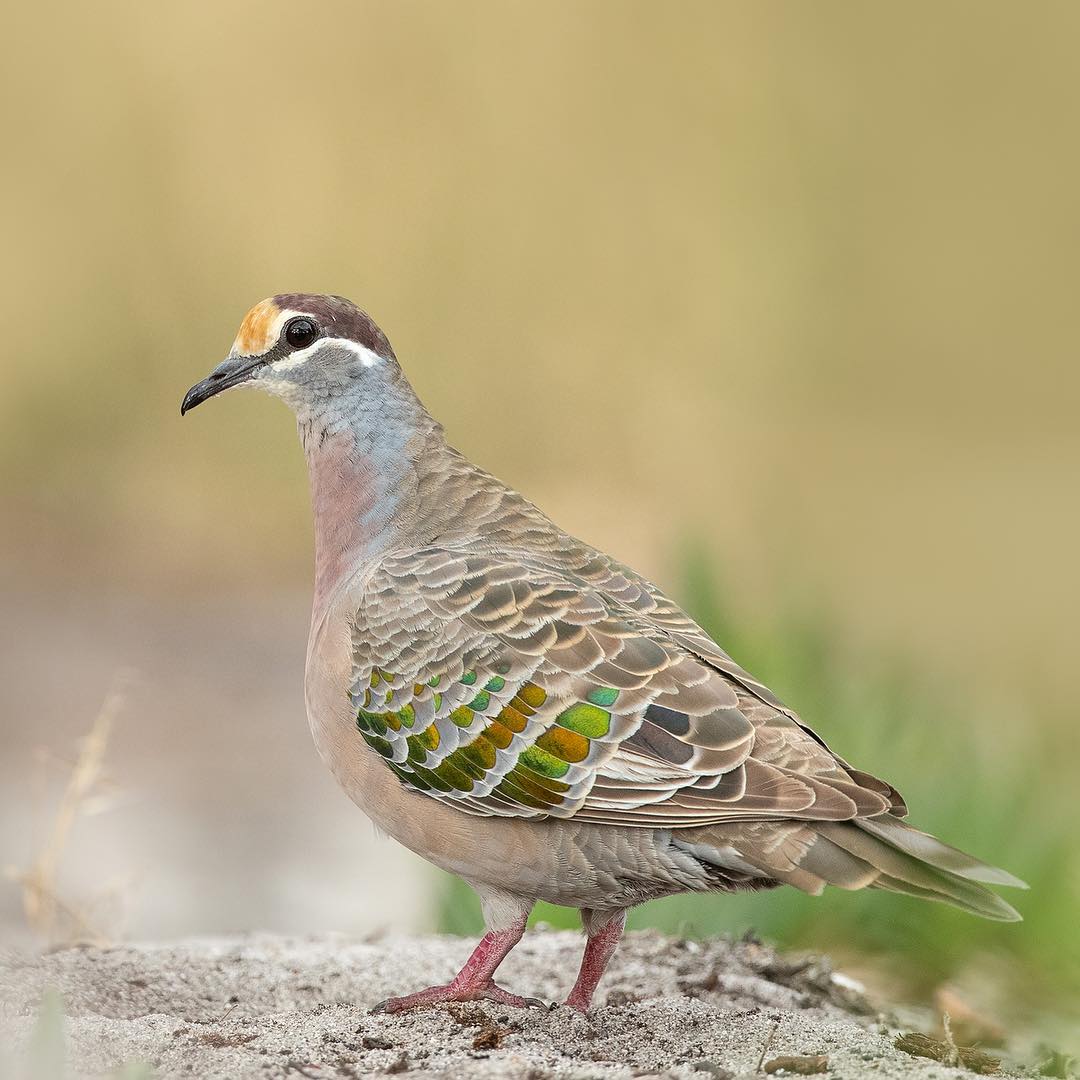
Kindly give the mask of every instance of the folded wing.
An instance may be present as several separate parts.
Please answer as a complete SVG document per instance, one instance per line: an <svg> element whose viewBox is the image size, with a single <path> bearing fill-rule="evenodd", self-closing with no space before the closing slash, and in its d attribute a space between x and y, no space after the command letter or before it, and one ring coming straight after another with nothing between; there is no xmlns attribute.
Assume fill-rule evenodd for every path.
<svg viewBox="0 0 1080 1080"><path fill-rule="evenodd" d="M626 826L685 828L743 820L787 819L826 821L904 814L903 801L887 783L848 767L766 689L739 667L661 592L599 554L577 566L539 565L524 553L520 560L437 546L384 560L366 591L354 622L355 666L350 692L359 733L404 783L471 813L534 817L567 817Z"/></svg>

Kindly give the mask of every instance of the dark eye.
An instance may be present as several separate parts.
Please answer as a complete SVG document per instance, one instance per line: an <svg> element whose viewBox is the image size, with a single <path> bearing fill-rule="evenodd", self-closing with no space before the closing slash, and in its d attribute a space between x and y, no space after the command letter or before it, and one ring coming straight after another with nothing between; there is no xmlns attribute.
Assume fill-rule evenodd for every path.
<svg viewBox="0 0 1080 1080"><path fill-rule="evenodd" d="M285 327L285 339L292 348L301 349L311 344L318 337L318 329L316 325L311 319L305 317L293 318Z"/></svg>

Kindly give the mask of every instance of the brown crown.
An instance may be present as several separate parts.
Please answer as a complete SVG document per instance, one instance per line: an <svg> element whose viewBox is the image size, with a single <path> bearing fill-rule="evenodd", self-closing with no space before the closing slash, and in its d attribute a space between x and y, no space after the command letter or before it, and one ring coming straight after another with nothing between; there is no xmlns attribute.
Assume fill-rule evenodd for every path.
<svg viewBox="0 0 1080 1080"><path fill-rule="evenodd" d="M387 359L396 359L389 340L368 314L361 310L350 301L340 296L313 294L279 294L272 299L279 310L289 310L311 315L328 336L346 338Z"/></svg>

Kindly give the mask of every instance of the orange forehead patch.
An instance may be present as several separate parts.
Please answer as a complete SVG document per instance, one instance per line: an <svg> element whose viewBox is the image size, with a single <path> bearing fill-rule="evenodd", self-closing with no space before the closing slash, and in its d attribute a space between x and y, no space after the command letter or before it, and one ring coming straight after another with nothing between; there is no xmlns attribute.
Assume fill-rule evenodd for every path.
<svg viewBox="0 0 1080 1080"><path fill-rule="evenodd" d="M266 299L254 306L244 317L233 347L234 352L243 355L258 355L267 351L273 343L271 337L280 310L273 299Z"/></svg>

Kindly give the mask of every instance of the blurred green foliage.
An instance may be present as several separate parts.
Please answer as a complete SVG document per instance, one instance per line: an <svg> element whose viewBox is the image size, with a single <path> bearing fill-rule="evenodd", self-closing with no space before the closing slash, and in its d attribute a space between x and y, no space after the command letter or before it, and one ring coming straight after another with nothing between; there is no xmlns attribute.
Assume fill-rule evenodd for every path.
<svg viewBox="0 0 1080 1080"><path fill-rule="evenodd" d="M34 1080L64 1080L68 1076L64 1005L62 994L54 988L50 988L43 994L27 1049L26 1075Z"/></svg>
<svg viewBox="0 0 1080 1080"><path fill-rule="evenodd" d="M1080 867L1077 860L1074 765L1042 744L1050 730L1066 731L1038 712L1039 704L1028 700L1022 708L985 702L958 685L943 685L934 672L902 659L867 656L809 607L780 613L773 620L734 619L703 547L694 545L684 557L681 595L690 611L737 660L773 688L846 760L892 781L908 799L912 823L1027 880L1030 892L1006 891L1026 921L1013 925L982 920L942 905L869 889L854 894L831 888L816 899L787 888L762 893L721 896L682 895L643 905L629 915L630 928L652 927L692 936L753 931L786 947L828 951L859 968L868 966L903 993L923 998L946 980L967 977L999 981L991 997L1008 1005L1008 1017L1037 1025L1040 1014L1080 1017ZM446 877L440 908L440 928L447 932L476 934L482 924L471 889ZM579 926L576 912L541 904L532 918L562 927ZM1013 709L1010 722L990 725L1003 736L987 740L987 709Z"/></svg>

